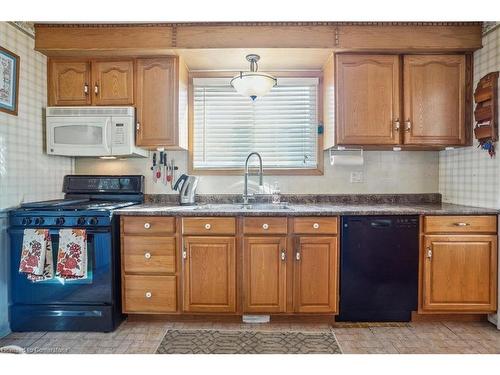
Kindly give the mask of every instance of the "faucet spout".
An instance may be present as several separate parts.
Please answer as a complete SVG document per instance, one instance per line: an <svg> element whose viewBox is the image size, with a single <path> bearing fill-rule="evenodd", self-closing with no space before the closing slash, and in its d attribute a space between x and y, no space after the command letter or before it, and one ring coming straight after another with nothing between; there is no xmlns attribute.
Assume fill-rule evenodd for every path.
<svg viewBox="0 0 500 375"><path fill-rule="evenodd" d="M248 204L248 202L251 196L248 192L248 176L250 175L249 170L249 162L252 157L252 156L256 156L258 158L259 162L259 186L263 186L263 167L262 158L260 154L256 152L251 152L247 157L245 163L244 184L243 202L244 204Z"/></svg>

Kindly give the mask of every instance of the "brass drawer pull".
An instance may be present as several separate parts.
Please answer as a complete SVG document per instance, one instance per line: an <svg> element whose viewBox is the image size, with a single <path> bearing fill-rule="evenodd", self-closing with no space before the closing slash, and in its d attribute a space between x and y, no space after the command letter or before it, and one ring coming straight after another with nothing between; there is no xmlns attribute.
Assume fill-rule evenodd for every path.
<svg viewBox="0 0 500 375"><path fill-rule="evenodd" d="M145 297L149 299L150 298L152 297L152 293L150 292L146 292L145 295Z"/></svg>
<svg viewBox="0 0 500 375"><path fill-rule="evenodd" d="M151 224L147 222L144 224L144 228L146 229L150 229L151 228Z"/></svg>
<svg viewBox="0 0 500 375"><path fill-rule="evenodd" d="M314 229L319 229L320 226L319 223L314 223L313 226Z"/></svg>
<svg viewBox="0 0 500 375"><path fill-rule="evenodd" d="M470 226L470 224L465 222L457 222L453 224L456 226L462 227L469 226Z"/></svg>
<svg viewBox="0 0 500 375"><path fill-rule="evenodd" d="M280 257L282 261L285 261L286 259L286 251L287 250L283 249L281 251Z"/></svg>
<svg viewBox="0 0 500 375"><path fill-rule="evenodd" d="M145 259L150 259L151 257L151 256L150 252L146 252L144 255Z"/></svg>
<svg viewBox="0 0 500 375"><path fill-rule="evenodd" d="M204 226L206 230L210 230L211 228L211 224L207 223L208 224L204 224L206 225Z"/></svg>
<svg viewBox="0 0 500 375"><path fill-rule="evenodd" d="M265 230L269 229L269 224L265 223L262 225L263 230L264 229Z"/></svg>

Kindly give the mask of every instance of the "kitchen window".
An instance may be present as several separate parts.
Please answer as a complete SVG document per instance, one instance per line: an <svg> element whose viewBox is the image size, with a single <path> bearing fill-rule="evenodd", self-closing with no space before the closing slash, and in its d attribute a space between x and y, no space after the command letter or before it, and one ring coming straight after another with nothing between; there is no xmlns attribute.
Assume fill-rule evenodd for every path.
<svg viewBox="0 0 500 375"><path fill-rule="evenodd" d="M283 78L278 77L278 85L272 89L270 93L254 101L239 94L230 86L228 78L193 78L192 96L193 106L191 129L191 163L192 171L199 173L221 172L230 173L230 171L241 172L248 154L254 151L261 153L264 168L278 174L321 174L320 161L318 127L319 77Z"/></svg>

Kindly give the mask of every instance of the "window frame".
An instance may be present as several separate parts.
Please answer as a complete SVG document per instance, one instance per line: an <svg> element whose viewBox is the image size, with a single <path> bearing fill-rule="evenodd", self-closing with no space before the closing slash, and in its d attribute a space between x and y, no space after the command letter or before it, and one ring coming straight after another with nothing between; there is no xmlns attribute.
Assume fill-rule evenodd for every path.
<svg viewBox="0 0 500 375"><path fill-rule="evenodd" d="M239 73L238 71L197 71L189 73L188 94L189 111L188 116L188 173L198 175L242 175L244 172L244 168L194 168L193 163L194 119L194 89L193 78L227 78L229 83L230 79ZM323 134L317 134L317 168L264 168L264 175L324 175L324 169ZM323 74L321 70L316 71L309 70L305 71L267 72L277 77L279 82L279 77L288 78L318 78L317 107L317 113L318 125L323 125Z"/></svg>

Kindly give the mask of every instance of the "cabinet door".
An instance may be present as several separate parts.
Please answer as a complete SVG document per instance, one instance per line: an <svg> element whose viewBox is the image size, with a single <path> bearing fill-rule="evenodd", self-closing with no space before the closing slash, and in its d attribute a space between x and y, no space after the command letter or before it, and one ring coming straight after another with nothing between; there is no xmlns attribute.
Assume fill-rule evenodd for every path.
<svg viewBox="0 0 500 375"><path fill-rule="evenodd" d="M342 54L337 55L336 76L337 81L336 90L337 124L336 128L337 140L338 145L391 145L400 143L399 121L400 117L400 62L398 56L386 55L355 55Z"/></svg>
<svg viewBox="0 0 500 375"><path fill-rule="evenodd" d="M184 237L183 259L184 263L184 310L188 312L236 312L236 270L235 241L234 237Z"/></svg>
<svg viewBox="0 0 500 375"><path fill-rule="evenodd" d="M286 308L286 237L245 237L243 253L244 258L243 274L244 312L285 312Z"/></svg>
<svg viewBox="0 0 500 375"><path fill-rule="evenodd" d="M418 145L462 145L466 143L465 116L466 70L465 55L417 55L415 56L404 56L404 143Z"/></svg>
<svg viewBox="0 0 500 375"><path fill-rule="evenodd" d="M319 237L298 237L295 253L294 282L294 306L296 312L313 313L338 313L338 249L336 237Z"/></svg>
<svg viewBox="0 0 500 375"><path fill-rule="evenodd" d="M421 255L422 269L421 293L422 297L422 310L427 311L460 312L491 312L496 310L496 301L497 279L496 269L497 265L497 237L493 235L425 235L424 244Z"/></svg>
<svg viewBox="0 0 500 375"><path fill-rule="evenodd" d="M134 103L133 88L133 60L126 61L94 61L92 64L92 75L94 104L99 105L131 105Z"/></svg>
<svg viewBox="0 0 500 375"><path fill-rule="evenodd" d="M48 101L50 106L91 105L90 84L90 63L87 61L77 61L57 60L49 59L48 78Z"/></svg>
<svg viewBox="0 0 500 375"><path fill-rule="evenodd" d="M178 61L176 57L161 57L163 58L141 59L137 60L136 82L137 86L136 104L137 112L137 128L136 144L139 146L149 147L164 146L172 146L176 145L178 120L177 96L178 88L177 75L178 77Z"/></svg>

